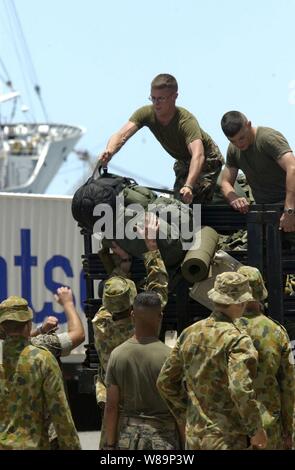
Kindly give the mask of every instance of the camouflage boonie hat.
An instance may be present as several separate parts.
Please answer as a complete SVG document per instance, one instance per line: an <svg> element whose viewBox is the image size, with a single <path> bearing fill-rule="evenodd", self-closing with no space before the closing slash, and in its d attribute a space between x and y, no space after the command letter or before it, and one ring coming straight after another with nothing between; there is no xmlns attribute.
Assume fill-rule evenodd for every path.
<svg viewBox="0 0 295 470"><path fill-rule="evenodd" d="M1 323L7 320L11 320L21 322L25 322L33 319L33 313L26 300L20 297L16 296L11 296L0 303L0 323Z"/></svg>
<svg viewBox="0 0 295 470"><path fill-rule="evenodd" d="M249 283L248 278L243 275L236 272L224 272L224 273L217 275L214 285L214 288L209 291L208 294L209 299L216 303L225 304L223 305L237 304L245 302L254 300L252 295L251 290Z"/></svg>
<svg viewBox="0 0 295 470"><path fill-rule="evenodd" d="M247 277L251 288L254 299L258 301L262 301L266 299L268 297L268 293L263 280L262 276L260 272L257 268L249 266L242 266L236 271L241 274L242 274Z"/></svg>
<svg viewBox="0 0 295 470"><path fill-rule="evenodd" d="M103 294L103 306L111 313L118 313L128 309L133 305L134 299L137 294L136 287L133 281L120 276L114 276L105 282Z"/></svg>

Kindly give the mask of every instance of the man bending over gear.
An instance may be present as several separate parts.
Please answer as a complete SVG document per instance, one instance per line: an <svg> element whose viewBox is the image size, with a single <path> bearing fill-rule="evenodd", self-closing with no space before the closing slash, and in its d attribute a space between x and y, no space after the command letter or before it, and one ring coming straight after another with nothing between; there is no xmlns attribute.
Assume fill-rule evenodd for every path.
<svg viewBox="0 0 295 470"><path fill-rule="evenodd" d="M173 168L176 176L174 187L174 194L177 199L181 199L185 203L209 203L212 199L218 176L221 170L223 158L218 147L212 139L200 126L196 118L187 110L175 105L178 94L178 86L176 78L169 74L159 74L151 81L151 93L149 98L152 104L142 107L135 111L124 126L109 139L106 149L98 157L103 165L107 165L110 160L135 133L144 126L148 127L165 150L176 160Z"/></svg>

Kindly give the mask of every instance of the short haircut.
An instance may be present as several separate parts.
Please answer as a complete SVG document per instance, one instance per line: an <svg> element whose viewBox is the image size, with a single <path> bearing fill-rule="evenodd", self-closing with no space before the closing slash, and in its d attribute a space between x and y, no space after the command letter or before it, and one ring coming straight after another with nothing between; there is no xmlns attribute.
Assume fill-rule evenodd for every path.
<svg viewBox="0 0 295 470"><path fill-rule="evenodd" d="M172 89L173 91L177 91L178 89L178 84L176 80L172 75L168 74L159 74L152 80L151 84L151 88L163 89L166 88Z"/></svg>
<svg viewBox="0 0 295 470"><path fill-rule="evenodd" d="M221 126L223 131L226 136L230 138L235 136L242 128L247 122L248 121L245 115L242 113L238 111L229 111L223 115L221 122Z"/></svg>
<svg viewBox="0 0 295 470"><path fill-rule="evenodd" d="M142 308L155 309L161 309L161 303L159 295L156 292L152 291L146 291L137 295L135 298L133 306L134 309Z"/></svg>

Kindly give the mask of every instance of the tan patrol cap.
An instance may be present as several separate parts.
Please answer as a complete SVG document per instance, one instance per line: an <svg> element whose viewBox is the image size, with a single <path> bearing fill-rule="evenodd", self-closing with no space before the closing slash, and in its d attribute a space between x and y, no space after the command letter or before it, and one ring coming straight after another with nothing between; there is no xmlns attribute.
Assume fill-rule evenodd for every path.
<svg viewBox="0 0 295 470"><path fill-rule="evenodd" d="M133 281L120 276L113 276L105 282L103 294L103 306L111 313L118 313L128 309L133 305L134 299L137 294L136 287Z"/></svg>
<svg viewBox="0 0 295 470"><path fill-rule="evenodd" d="M224 273L217 275L214 286L214 288L209 291L208 294L209 299L216 303L219 303L224 305L237 304L245 302L254 300L252 294L248 279L247 277L243 275L236 272L224 272Z"/></svg>
<svg viewBox="0 0 295 470"><path fill-rule="evenodd" d="M0 303L0 324L7 320L11 320L21 322L25 322L33 319L33 314L32 309L28 306L28 302L24 299L20 297L16 296L11 296L6 299Z"/></svg>

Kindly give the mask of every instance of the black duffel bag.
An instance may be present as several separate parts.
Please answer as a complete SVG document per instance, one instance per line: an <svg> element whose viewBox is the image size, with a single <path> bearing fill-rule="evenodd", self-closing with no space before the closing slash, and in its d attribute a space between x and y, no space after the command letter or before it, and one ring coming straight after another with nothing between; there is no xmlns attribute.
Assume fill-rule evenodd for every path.
<svg viewBox="0 0 295 470"><path fill-rule="evenodd" d="M92 175L75 193L72 200L72 214L74 218L80 226L92 232L94 224L98 217L93 216L93 211L96 205L101 204L107 204L114 208L116 204L116 198L123 189L127 187L132 187L138 185L134 179L117 175L110 173L109 174L105 168L102 172L102 166L97 166Z"/></svg>

